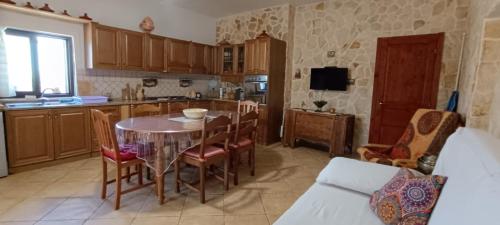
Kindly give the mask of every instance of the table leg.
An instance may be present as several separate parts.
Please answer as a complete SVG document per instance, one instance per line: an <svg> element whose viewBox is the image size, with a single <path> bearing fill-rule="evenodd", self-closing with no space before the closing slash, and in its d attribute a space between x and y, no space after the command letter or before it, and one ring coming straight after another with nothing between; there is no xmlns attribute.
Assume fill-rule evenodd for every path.
<svg viewBox="0 0 500 225"><path fill-rule="evenodd" d="M162 174L163 175L158 175L156 176L157 188L157 195L159 200L159 204L161 205L163 204L165 199L164 188L164 177L166 177Z"/></svg>

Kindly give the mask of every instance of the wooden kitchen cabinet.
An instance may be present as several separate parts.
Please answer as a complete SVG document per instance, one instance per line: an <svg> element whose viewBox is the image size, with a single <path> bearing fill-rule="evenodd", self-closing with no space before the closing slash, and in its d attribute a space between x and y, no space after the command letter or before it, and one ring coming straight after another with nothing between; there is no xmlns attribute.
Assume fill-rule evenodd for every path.
<svg viewBox="0 0 500 225"><path fill-rule="evenodd" d="M176 113L182 113L182 110L189 108L189 103L185 101L180 101L178 102L169 102L168 105L168 112L169 114Z"/></svg>
<svg viewBox="0 0 500 225"><path fill-rule="evenodd" d="M256 44L255 49L256 48L254 57L255 69L255 73L258 74L269 74L269 68L270 50L270 46L271 38L268 36L260 36L256 39L255 46Z"/></svg>
<svg viewBox="0 0 500 225"><path fill-rule="evenodd" d="M121 69L121 63L120 29L112 27L101 25L96 23L85 24L86 59L88 68L107 69Z"/></svg>
<svg viewBox="0 0 500 225"><path fill-rule="evenodd" d="M50 161L54 159L53 125L51 111L49 110L28 110L24 111L8 111L6 114L6 127L7 135L9 167L15 167Z"/></svg>
<svg viewBox="0 0 500 225"><path fill-rule="evenodd" d="M254 39L250 40L247 40L245 43L245 74L249 75L254 74L256 74L258 70L257 71L257 66L255 62L256 54L256 40Z"/></svg>
<svg viewBox="0 0 500 225"><path fill-rule="evenodd" d="M206 65L206 45L192 42L190 45L190 73L198 74L202 74L206 73L207 70Z"/></svg>
<svg viewBox="0 0 500 225"><path fill-rule="evenodd" d="M212 109L212 101L206 100L200 100L196 101L189 101L189 108L200 108L210 110Z"/></svg>
<svg viewBox="0 0 500 225"><path fill-rule="evenodd" d="M161 36L151 35L146 35L146 48L147 52L146 56L147 56L146 62L147 70L155 72L167 72L166 51L166 38Z"/></svg>
<svg viewBox="0 0 500 225"><path fill-rule="evenodd" d="M235 46L233 45L220 45L221 53L221 74L224 75L233 75L235 71Z"/></svg>
<svg viewBox="0 0 500 225"><path fill-rule="evenodd" d="M245 71L245 44L238 44L240 45L235 45L235 52L236 50L235 57L235 73L233 74L243 76Z"/></svg>
<svg viewBox="0 0 500 225"><path fill-rule="evenodd" d="M121 41L120 43L122 56L121 64L121 68L127 70L145 70L146 56L145 35L142 33L133 31L124 30L120 31Z"/></svg>
<svg viewBox="0 0 500 225"><path fill-rule="evenodd" d="M173 72L188 73L190 70L190 42L188 41L181 40L169 38L167 40L167 72Z"/></svg>
<svg viewBox="0 0 500 225"><path fill-rule="evenodd" d="M93 107L90 109L96 109L101 111L107 114L110 114L110 125L113 131L115 128L115 124L118 123L121 119L121 107L119 106L100 106L98 107ZM100 150L99 143L93 127L93 123L92 125L91 120L89 117L90 125L90 132L89 132L91 136L91 148L92 152L99 152Z"/></svg>
<svg viewBox="0 0 500 225"><path fill-rule="evenodd" d="M238 109L238 102L236 101L215 100L214 100L213 106L213 110L220 111L237 111Z"/></svg>
<svg viewBox="0 0 500 225"><path fill-rule="evenodd" d="M54 147L55 159L58 159L90 153L90 148L89 148L91 139L90 128L90 115L87 108L68 108L64 109L52 110L53 126Z"/></svg>

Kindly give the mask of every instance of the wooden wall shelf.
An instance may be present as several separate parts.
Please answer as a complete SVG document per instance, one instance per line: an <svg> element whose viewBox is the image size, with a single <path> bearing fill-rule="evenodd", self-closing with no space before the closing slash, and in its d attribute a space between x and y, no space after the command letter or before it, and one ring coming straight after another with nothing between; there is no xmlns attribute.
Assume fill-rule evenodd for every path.
<svg viewBox="0 0 500 225"><path fill-rule="evenodd" d="M37 9L32 9L21 6L5 3L0 3L0 8L3 9L9 10L25 14L39 16L70 22L75 23L86 24L91 22L93 21L89 20L73 17L60 14L56 13L48 12Z"/></svg>

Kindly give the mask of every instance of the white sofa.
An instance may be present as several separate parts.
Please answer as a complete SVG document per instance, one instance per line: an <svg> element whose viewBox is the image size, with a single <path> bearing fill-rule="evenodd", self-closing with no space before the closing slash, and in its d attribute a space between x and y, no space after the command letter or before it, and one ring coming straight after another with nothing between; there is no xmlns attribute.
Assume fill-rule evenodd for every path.
<svg viewBox="0 0 500 225"><path fill-rule="evenodd" d="M448 176L448 180L435 207L428 225L493 225L500 224L500 140L494 138L483 131L467 128L461 128L449 137L442 151L433 174ZM369 208L369 199L374 190L378 190L396 174L399 168L387 166L344 158L335 158L326 166L317 178L315 183L273 224L278 225L376 225L383 224Z"/></svg>

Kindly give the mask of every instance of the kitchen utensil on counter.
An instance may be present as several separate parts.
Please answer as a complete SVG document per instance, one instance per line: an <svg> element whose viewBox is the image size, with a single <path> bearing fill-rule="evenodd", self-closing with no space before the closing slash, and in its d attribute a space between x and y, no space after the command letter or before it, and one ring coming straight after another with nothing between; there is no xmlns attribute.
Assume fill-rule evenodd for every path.
<svg viewBox="0 0 500 225"><path fill-rule="evenodd" d="M239 87L235 89L234 94L234 100L244 100L244 92L243 88Z"/></svg>
<svg viewBox="0 0 500 225"><path fill-rule="evenodd" d="M196 92L196 99L201 99L202 97L202 96L201 92Z"/></svg>

